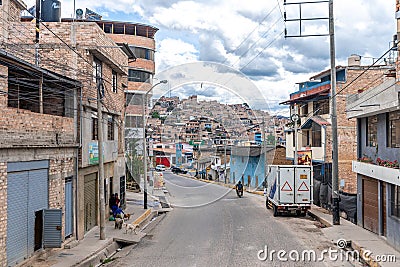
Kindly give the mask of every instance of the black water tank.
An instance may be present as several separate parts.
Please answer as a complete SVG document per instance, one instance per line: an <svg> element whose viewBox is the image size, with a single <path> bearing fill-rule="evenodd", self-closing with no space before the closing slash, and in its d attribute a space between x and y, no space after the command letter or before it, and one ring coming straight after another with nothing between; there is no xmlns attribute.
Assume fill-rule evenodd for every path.
<svg viewBox="0 0 400 267"><path fill-rule="evenodd" d="M41 0L41 17L42 21L49 22L60 22L61 20L61 2L58 0Z"/></svg>

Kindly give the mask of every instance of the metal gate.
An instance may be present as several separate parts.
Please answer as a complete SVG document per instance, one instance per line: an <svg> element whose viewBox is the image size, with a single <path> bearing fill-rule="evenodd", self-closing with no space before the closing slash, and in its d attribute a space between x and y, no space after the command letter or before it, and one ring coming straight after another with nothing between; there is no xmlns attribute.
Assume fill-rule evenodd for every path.
<svg viewBox="0 0 400 267"><path fill-rule="evenodd" d="M65 237L69 237L73 232L73 198L72 181L72 177L67 177L65 180L65 227L65 231L64 235Z"/></svg>
<svg viewBox="0 0 400 267"><path fill-rule="evenodd" d="M97 204L96 206L97 200L97 173L95 173L88 175L84 176L84 203L85 223L84 221L85 227L85 233L87 232L95 226L96 226L97 222Z"/></svg>
<svg viewBox="0 0 400 267"><path fill-rule="evenodd" d="M61 235L62 237L61 231L62 233L62 210L60 209L47 209L43 210L43 247L46 248L61 248L62 240Z"/></svg>
<svg viewBox="0 0 400 267"><path fill-rule="evenodd" d="M31 162L16 162L7 164L7 238L6 242L7 260L7 265L12 266L22 261L31 255L35 249L35 212L48 207L48 161L35 161Z"/></svg>

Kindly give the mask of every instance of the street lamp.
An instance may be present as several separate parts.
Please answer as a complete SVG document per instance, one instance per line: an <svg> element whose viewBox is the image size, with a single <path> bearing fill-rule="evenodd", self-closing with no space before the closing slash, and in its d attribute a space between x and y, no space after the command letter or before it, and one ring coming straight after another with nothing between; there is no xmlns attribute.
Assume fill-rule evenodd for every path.
<svg viewBox="0 0 400 267"><path fill-rule="evenodd" d="M147 156L146 135L146 117L145 112L147 104L147 99L148 95L152 90L155 87L160 84L165 84L169 81L165 80L162 80L152 86L146 93L142 95L142 107L143 135L143 154L144 174L144 185L143 183L144 191L144 209L147 209Z"/></svg>

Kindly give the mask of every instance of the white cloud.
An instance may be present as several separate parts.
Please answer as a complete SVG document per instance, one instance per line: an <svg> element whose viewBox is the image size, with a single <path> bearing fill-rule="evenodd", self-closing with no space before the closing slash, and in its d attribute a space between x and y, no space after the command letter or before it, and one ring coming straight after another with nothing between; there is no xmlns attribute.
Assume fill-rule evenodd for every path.
<svg viewBox="0 0 400 267"><path fill-rule="evenodd" d="M118 14L128 14L142 21L132 21L150 24L161 29L156 35L157 52L156 63L158 71L181 64L198 60L206 60L230 64L236 69L248 65L243 71L249 75L263 92L264 96L269 99L288 99L289 93L296 90L295 83L304 81L315 74L329 68L329 43L327 37L298 38L289 38L285 39L281 36L273 41L285 29L281 11L287 10L288 19L299 17L297 6L282 6L282 0L274 1L246 0L125 0L112 1L106 0L84 0L77 2L76 8L83 8L107 10L110 19L118 20ZM395 1L369 0L334 0L336 55L337 64L347 64L346 58L352 54L377 58L389 48L389 43L396 32ZM303 6L303 16L323 17L328 15L328 4L310 4ZM303 23L303 33L327 32L327 21ZM73 13L73 0L64 0L62 4L62 15L69 18ZM298 31L298 23L286 23L289 33ZM26 1L28 7L35 4L35 0ZM280 2L280 9L276 4Z"/></svg>
<svg viewBox="0 0 400 267"><path fill-rule="evenodd" d="M185 63L197 61L198 57L198 52L194 46L181 40L177 39L173 39L167 38L157 43L158 47L156 57L156 61L157 71L161 71L169 67L174 66L181 65Z"/></svg>

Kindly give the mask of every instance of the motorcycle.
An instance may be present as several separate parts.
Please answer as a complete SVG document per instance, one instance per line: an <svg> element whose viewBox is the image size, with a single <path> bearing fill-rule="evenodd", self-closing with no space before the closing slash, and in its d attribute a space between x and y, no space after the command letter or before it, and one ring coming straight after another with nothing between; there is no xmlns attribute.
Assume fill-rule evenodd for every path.
<svg viewBox="0 0 400 267"><path fill-rule="evenodd" d="M236 192L239 198L241 198L243 195L243 188L239 189L240 188L236 188Z"/></svg>

